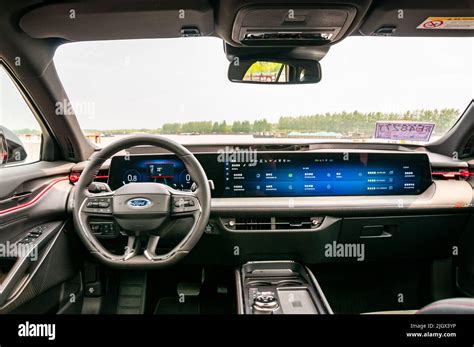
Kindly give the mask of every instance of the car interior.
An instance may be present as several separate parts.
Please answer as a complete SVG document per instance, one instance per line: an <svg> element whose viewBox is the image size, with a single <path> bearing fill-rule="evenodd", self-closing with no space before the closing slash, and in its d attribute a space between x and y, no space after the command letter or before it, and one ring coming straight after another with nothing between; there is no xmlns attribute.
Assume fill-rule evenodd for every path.
<svg viewBox="0 0 474 347"><path fill-rule="evenodd" d="M4 0L0 2L0 282L0 314L221 314L225 315L350 314L474 314L474 2L469 0L343 0L137 0ZM397 118L396 111L423 110ZM371 73L383 83L371 85L368 79ZM430 112L446 101L446 109ZM424 75L423 67L435 67ZM391 92L398 87L402 96Z"/></svg>

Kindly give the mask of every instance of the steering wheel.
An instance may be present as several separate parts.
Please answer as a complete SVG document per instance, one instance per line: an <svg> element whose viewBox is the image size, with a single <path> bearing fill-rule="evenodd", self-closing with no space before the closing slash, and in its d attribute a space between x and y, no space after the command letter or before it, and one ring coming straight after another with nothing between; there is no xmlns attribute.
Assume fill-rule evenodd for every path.
<svg viewBox="0 0 474 347"><path fill-rule="evenodd" d="M211 199L210 186L206 175L199 162L191 152L177 142L161 136L147 135L141 135L123 138L106 146L93 156L81 174L74 191L74 200L73 217L76 230L86 247L98 260L107 265L120 268L159 268L174 264L186 256L197 243L202 235L209 220ZM117 152L139 145L152 145L169 151L182 161L195 184L194 191L179 191L160 183L129 183L113 191L94 193L89 192L88 188L104 162ZM97 239L88 224L91 217L106 217L114 219L128 238L124 254L115 254L106 249ZM183 218L192 218L191 226L185 237L168 253L161 255L155 253L161 235L172 230L173 224ZM141 243L143 239L148 240L145 249L142 253Z"/></svg>

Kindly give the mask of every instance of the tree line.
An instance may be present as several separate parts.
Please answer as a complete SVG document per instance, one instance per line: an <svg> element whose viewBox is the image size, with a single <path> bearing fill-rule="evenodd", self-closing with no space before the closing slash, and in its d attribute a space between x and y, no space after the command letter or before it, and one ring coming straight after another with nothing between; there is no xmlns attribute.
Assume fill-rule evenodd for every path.
<svg viewBox="0 0 474 347"><path fill-rule="evenodd" d="M376 121L407 121L436 123L434 134L443 134L452 126L459 116L459 110L450 108L429 110L423 109L401 113L365 112L340 112L309 115L280 117L277 123L272 123L263 118L251 122L247 120L230 123L225 122L199 121L167 123L163 124L162 128L150 129L128 129L100 130L90 129L84 131L87 133L100 133L107 135L128 134L137 132L165 134L242 134L256 134L266 132L282 133L297 132L333 132L345 135L359 134L363 136L370 136L374 133Z"/></svg>

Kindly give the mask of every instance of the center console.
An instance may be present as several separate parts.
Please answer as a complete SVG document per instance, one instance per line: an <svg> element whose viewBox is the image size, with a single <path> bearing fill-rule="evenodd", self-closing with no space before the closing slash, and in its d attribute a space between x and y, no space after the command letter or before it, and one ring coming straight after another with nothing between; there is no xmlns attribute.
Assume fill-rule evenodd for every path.
<svg viewBox="0 0 474 347"><path fill-rule="evenodd" d="M333 313L316 279L309 269L298 263L290 261L262 261L260 262L250 262L243 265L241 269L236 271L236 275L238 299L238 309L240 314L331 314Z"/></svg>

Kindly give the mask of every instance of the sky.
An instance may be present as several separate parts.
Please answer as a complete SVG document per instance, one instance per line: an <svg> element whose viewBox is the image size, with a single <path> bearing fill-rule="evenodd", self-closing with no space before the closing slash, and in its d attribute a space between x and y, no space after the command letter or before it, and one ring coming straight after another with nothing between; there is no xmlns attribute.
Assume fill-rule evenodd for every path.
<svg viewBox="0 0 474 347"><path fill-rule="evenodd" d="M453 108L464 110L474 95L474 38L416 38L350 37L332 47L322 61L322 82L309 85L255 85L229 82L227 78L228 61L224 55L222 39L204 37L198 38L152 39L69 43L59 47L54 58L56 69L83 129L160 128L163 123L202 120L218 121L253 120L263 118L276 123L281 116L295 116L338 111L383 112L401 112L418 109Z"/></svg>
<svg viewBox="0 0 474 347"><path fill-rule="evenodd" d="M34 117L32 112L26 102L24 101L23 97L4 68L0 64L0 124L11 130L16 130L25 128L39 130L40 128L38 123Z"/></svg>

